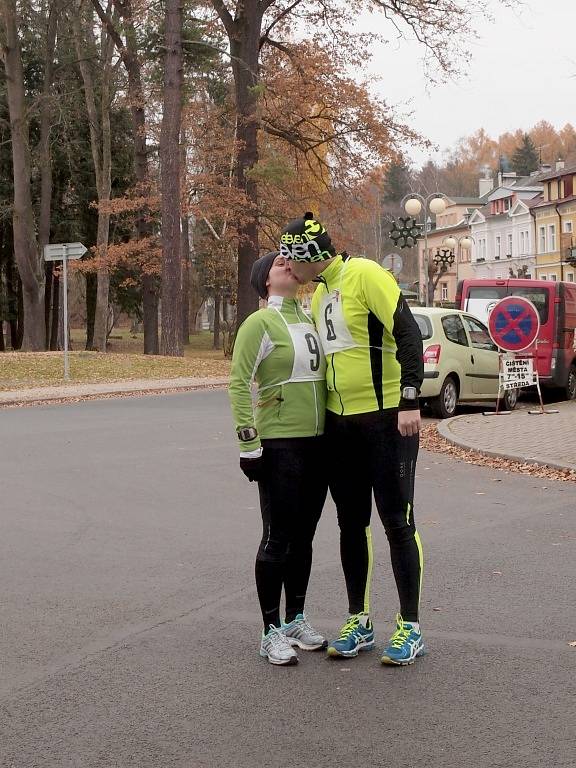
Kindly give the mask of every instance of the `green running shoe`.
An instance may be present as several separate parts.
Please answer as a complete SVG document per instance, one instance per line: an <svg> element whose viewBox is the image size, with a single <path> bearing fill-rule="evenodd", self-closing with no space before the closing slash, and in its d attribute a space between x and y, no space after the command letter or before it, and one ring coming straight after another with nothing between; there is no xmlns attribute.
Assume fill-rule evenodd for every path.
<svg viewBox="0 0 576 768"><path fill-rule="evenodd" d="M329 643L327 650L328 657L354 657L358 655L359 651L370 650L374 647L374 633L372 625L368 618L366 627L361 621L362 614L351 615L340 631L339 638Z"/></svg>
<svg viewBox="0 0 576 768"><path fill-rule="evenodd" d="M397 614L396 619L397 623L397 627L382 655L381 660L382 664L391 665L405 665L412 664L420 656L425 655L426 651L422 638L421 632L413 627L412 623L404 621L401 615Z"/></svg>

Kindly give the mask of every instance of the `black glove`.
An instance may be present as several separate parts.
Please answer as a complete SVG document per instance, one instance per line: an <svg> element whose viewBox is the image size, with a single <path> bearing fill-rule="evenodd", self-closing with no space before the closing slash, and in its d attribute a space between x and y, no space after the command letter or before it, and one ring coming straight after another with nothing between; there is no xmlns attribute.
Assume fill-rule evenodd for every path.
<svg viewBox="0 0 576 768"><path fill-rule="evenodd" d="M242 471L250 481L258 481L262 479L264 474L264 467L263 456L262 455L254 458L240 457L240 467Z"/></svg>

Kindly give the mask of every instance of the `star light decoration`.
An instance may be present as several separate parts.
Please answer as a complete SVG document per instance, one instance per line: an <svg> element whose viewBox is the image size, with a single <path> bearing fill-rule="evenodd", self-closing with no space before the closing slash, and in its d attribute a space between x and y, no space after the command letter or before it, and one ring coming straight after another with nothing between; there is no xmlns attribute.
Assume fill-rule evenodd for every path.
<svg viewBox="0 0 576 768"><path fill-rule="evenodd" d="M395 246L402 248L411 248L415 245L423 230L423 226L417 223L416 219L409 217L399 217L397 221L393 220L389 235L390 239L392 240Z"/></svg>

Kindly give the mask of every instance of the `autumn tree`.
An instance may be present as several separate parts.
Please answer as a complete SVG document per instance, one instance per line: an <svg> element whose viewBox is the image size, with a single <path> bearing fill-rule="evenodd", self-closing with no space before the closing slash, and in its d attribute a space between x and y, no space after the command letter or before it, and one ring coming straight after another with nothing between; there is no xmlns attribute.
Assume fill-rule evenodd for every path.
<svg viewBox="0 0 576 768"><path fill-rule="evenodd" d="M150 176L147 141L148 134L145 108L146 104L143 69L144 65L144 55L136 26L137 15L145 9L139 0L114 0L114 8L117 14L115 20L108 9L103 8L99 0L92 0L95 11L114 42L127 74L127 91L132 120L134 162L134 170L136 181L135 197L141 204L135 208L135 229L137 238L146 242L153 236L153 227L149 205L149 198L152 193L152 185ZM142 273L142 294L144 338L144 354L159 354L158 315L158 280L153 269L144 269Z"/></svg>
<svg viewBox="0 0 576 768"><path fill-rule="evenodd" d="M454 0L365 0L352 6L329 0L240 0L211 0L228 36L234 81L239 143L236 160L236 178L238 187L245 191L250 204L250 217L242 228L238 254L238 316L240 321L256 307L256 300L249 288L249 277L251 266L259 251L258 229L259 211L258 186L252 172L259 160L258 135L260 125L258 103L260 93L260 52L271 46L279 50L290 51L290 24L296 17L301 28L313 30L314 42L318 43L323 37L330 37L332 30L337 30L338 57L358 61L364 57L368 41L354 33L353 27L358 12L365 9L382 12L395 34L411 35L423 45L429 59L443 75L451 75L469 54L463 44L471 29L470 18L476 13L485 13L484 2L473 0L464 6ZM307 88L303 93L311 94Z"/></svg>

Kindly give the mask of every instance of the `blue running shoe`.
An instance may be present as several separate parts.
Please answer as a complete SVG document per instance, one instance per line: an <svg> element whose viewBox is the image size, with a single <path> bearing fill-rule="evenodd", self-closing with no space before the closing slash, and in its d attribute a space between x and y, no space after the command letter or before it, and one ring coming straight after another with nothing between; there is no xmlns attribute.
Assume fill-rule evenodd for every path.
<svg viewBox="0 0 576 768"><path fill-rule="evenodd" d="M381 660L382 664L393 665L406 665L414 663L416 658L425 654L426 650L422 638L421 632L416 630L410 622L405 622L400 614L397 614L396 619L397 623L397 627L382 655Z"/></svg>
<svg viewBox="0 0 576 768"><path fill-rule="evenodd" d="M361 621L361 613L350 617L340 630L340 634L338 639L329 643L327 650L328 657L353 657L357 656L359 651L370 650L374 647L374 633L372 625L369 619L368 619L366 628Z"/></svg>

